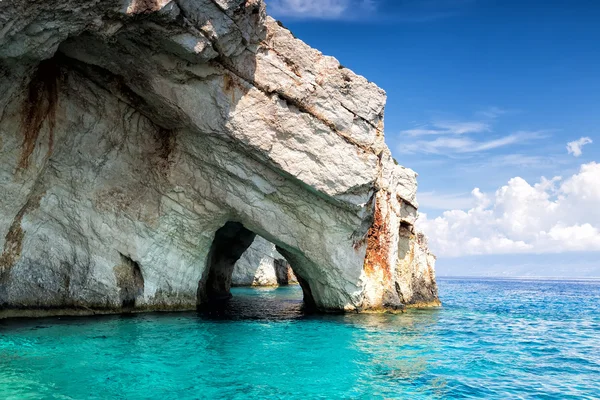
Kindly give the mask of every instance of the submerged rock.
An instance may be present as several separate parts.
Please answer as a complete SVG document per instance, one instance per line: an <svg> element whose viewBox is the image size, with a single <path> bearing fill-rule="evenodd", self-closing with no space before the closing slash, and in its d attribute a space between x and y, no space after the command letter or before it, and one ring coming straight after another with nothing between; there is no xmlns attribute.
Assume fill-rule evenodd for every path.
<svg viewBox="0 0 600 400"><path fill-rule="evenodd" d="M383 140L384 91L303 43L266 14L263 0L164 0L48 1L3 0L0 4L0 297L3 315L20 315L183 309L228 294L234 264L258 234L274 244L292 267L303 288L306 302L322 310L370 311L439 304L434 274L434 257L429 254L424 238L413 231L417 212L415 172L396 164Z"/></svg>

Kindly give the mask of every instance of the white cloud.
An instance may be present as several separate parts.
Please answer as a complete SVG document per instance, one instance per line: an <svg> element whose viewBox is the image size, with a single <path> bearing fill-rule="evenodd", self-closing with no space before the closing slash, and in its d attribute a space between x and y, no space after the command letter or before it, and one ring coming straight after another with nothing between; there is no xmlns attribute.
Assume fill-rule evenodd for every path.
<svg viewBox="0 0 600 400"><path fill-rule="evenodd" d="M279 17L284 17L306 19L340 19L345 18L359 10L364 11L372 11L376 8L376 4L374 0L271 0L267 2L269 14Z"/></svg>
<svg viewBox="0 0 600 400"><path fill-rule="evenodd" d="M578 173L564 180L560 177L549 179L541 178L540 182L531 185L520 177L513 178L505 185L492 194L482 193L478 188L472 191L474 206L467 211L459 210L446 211L439 218L429 219L425 213L419 217L418 226L428 234L431 247L438 256L454 257L466 255L522 253L556 253L572 251L600 251L600 178L600 164L594 162L582 165Z"/></svg>
<svg viewBox="0 0 600 400"><path fill-rule="evenodd" d="M569 154L573 154L576 158L582 155L582 149L585 145L593 143L592 139L588 137L581 137L580 139L567 143L567 149Z"/></svg>
<svg viewBox="0 0 600 400"><path fill-rule="evenodd" d="M488 140L476 140L468 137L462 136L439 137L433 140L421 140L409 142L400 146L399 151L403 153L449 154L482 152L514 144L523 143L533 139L538 139L544 136L542 132L516 132L516 133Z"/></svg>

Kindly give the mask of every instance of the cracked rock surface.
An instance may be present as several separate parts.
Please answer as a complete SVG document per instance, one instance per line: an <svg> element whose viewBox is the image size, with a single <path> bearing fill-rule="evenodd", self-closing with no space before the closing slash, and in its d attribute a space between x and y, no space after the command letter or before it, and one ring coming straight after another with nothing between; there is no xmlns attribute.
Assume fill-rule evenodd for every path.
<svg viewBox="0 0 600 400"><path fill-rule="evenodd" d="M213 289L227 294L234 264L258 234L271 242L288 261L303 288L306 301L321 310L372 311L400 309L404 307L438 305L433 256L428 251L425 238L413 230L417 212L416 173L395 163L383 139L384 91L299 40L267 14L262 0L5 0L0 2L0 299L0 316L191 309L208 300Z"/></svg>

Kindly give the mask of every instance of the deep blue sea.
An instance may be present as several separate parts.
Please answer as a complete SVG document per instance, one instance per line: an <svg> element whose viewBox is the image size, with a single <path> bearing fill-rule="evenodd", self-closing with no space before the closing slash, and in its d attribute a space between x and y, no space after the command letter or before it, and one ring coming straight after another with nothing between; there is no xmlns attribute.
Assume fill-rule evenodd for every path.
<svg viewBox="0 0 600 400"><path fill-rule="evenodd" d="M401 315L304 315L301 306L301 290L296 287L273 289L234 289L234 298L225 309L204 313L145 314L129 316L0 321L0 399L360 399L486 398L491 399L600 399L600 281L555 281L463 279L439 279L440 293L444 306L437 310L409 311Z"/></svg>

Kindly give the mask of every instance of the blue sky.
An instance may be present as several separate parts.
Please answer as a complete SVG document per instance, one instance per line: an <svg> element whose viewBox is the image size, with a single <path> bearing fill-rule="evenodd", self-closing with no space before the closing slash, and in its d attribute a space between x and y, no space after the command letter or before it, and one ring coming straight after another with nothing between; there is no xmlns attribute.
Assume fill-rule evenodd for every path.
<svg viewBox="0 0 600 400"><path fill-rule="evenodd" d="M419 172L419 199L423 215L421 227L429 234L432 249L438 254L439 275L463 275L600 276L600 174L600 110L600 1L388 0L267 0L269 13L283 22L297 37L382 87L387 93L386 140L398 162Z"/></svg>

